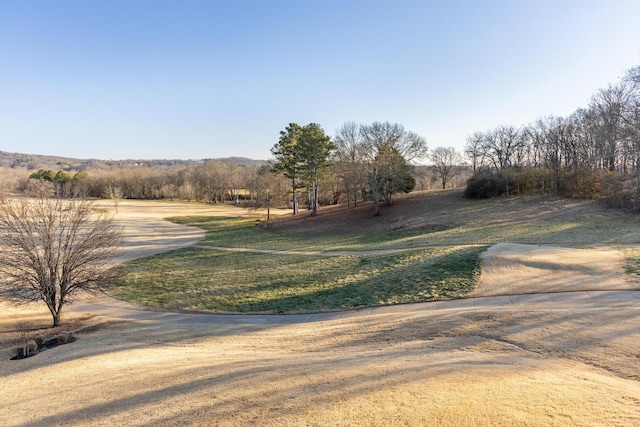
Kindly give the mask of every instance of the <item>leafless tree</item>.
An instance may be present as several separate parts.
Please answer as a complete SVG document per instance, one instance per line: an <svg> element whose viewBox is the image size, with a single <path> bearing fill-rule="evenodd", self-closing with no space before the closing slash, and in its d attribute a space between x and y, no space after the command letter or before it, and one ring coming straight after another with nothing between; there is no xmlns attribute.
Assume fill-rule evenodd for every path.
<svg viewBox="0 0 640 427"><path fill-rule="evenodd" d="M121 230L109 215L97 212L90 201L38 198L13 200L7 199L0 203L0 247L2 255L0 259L0 293L5 299L16 303L38 301L45 302L53 318L53 326L60 325L63 306L82 290L91 290L104 280L114 278L118 273L108 261L115 258L121 239Z"/></svg>
<svg viewBox="0 0 640 427"><path fill-rule="evenodd" d="M483 166L484 156L483 158L482 148L485 137L485 134L481 132L476 132L467 138L467 142L464 151L466 157L471 160L473 173L475 173L479 167Z"/></svg>
<svg viewBox="0 0 640 427"><path fill-rule="evenodd" d="M252 168L243 165L239 165L232 159L228 159L219 162L218 168L221 172L223 190L222 201L225 202L225 192L229 199L236 206L239 202L240 194L241 190L247 187L248 175Z"/></svg>
<svg viewBox="0 0 640 427"><path fill-rule="evenodd" d="M599 167L601 163L600 158L598 154L596 138L598 124L597 123L596 114L590 109L582 108L575 111L569 119L572 124L576 148L576 152L577 162L580 168L589 170Z"/></svg>
<svg viewBox="0 0 640 427"><path fill-rule="evenodd" d="M630 84L623 82L617 85L611 85L605 89L602 89L593 96L590 107L597 119L596 136L598 155L602 161L602 168L611 171L615 170L622 146L625 135L624 119L629 102L632 94Z"/></svg>
<svg viewBox="0 0 640 427"><path fill-rule="evenodd" d="M640 85L640 66L636 66L628 70L625 76L625 80L634 84Z"/></svg>
<svg viewBox="0 0 640 427"><path fill-rule="evenodd" d="M288 199L288 180L283 176L272 171L272 165L266 164L257 168L249 184L253 197L253 207L258 208L267 207L267 220L270 219L270 211L271 207L275 207L282 206Z"/></svg>
<svg viewBox="0 0 640 427"><path fill-rule="evenodd" d="M116 184L111 183L106 186L105 192L105 196L112 200L113 206L114 204L116 214L118 214L118 207L122 199L125 197L122 188Z"/></svg>
<svg viewBox="0 0 640 427"><path fill-rule="evenodd" d="M392 124L388 122L375 122L370 125L364 125L359 128L363 142L363 158L367 166L367 181L374 204L375 215L380 215L379 201L382 196L386 197L387 203L391 202L391 194L404 187L403 181L410 176L408 170L411 162L422 159L427 155L428 147L425 139L415 133L406 131L402 125L396 123Z"/></svg>
<svg viewBox="0 0 640 427"><path fill-rule="evenodd" d="M360 134L360 126L353 122L347 122L337 129L334 139L336 149L334 153L333 164L332 168L336 171L336 175L340 178L346 192L348 206L351 206L351 200L355 206L357 206L358 192L364 185L363 181L365 176L363 156L363 143Z"/></svg>
<svg viewBox="0 0 640 427"><path fill-rule="evenodd" d="M193 185L198 198L202 198L212 203L216 203L219 201L223 201L224 193L223 176L219 160L211 160L206 163L199 165L196 168L193 175L194 181Z"/></svg>
<svg viewBox="0 0 640 427"><path fill-rule="evenodd" d="M496 170L499 174L507 167L519 165L524 155L525 142L522 136L522 132L518 129L512 126L500 126L485 135L481 149L483 157L489 160Z"/></svg>
<svg viewBox="0 0 640 427"><path fill-rule="evenodd" d="M455 167L459 165L463 160L461 155L452 147L436 147L430 154L430 159L436 172L442 183L442 189L445 189L447 184L453 176L455 171Z"/></svg>

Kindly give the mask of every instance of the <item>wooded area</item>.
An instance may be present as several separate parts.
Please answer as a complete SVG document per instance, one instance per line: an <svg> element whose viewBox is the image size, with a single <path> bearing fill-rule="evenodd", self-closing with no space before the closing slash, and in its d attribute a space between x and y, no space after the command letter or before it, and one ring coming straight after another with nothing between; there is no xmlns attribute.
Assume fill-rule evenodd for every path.
<svg viewBox="0 0 640 427"><path fill-rule="evenodd" d="M568 117L544 117L527 126L520 127L505 125L483 132L478 132L468 137L465 153L470 160L475 176L468 182L467 195L474 197L487 197L505 194L558 191L568 196L601 198L616 206L638 210L640 191L640 65L629 70L619 82L597 91L592 97L588 106L578 109Z"/></svg>
<svg viewBox="0 0 640 427"><path fill-rule="evenodd" d="M578 109L568 117L546 116L526 126L502 125L489 130L476 132L467 138L463 156L453 148L438 146L429 151L424 138L396 123L376 122L369 124L344 123L329 137L318 124L299 125L291 122L282 132L272 148L273 159L269 161L240 158L182 161L103 162L92 160L72 165L69 158L57 161L58 170L46 169L34 170L37 162L22 155L0 170L0 193L42 194L43 190L57 196L107 198L116 202L120 199L156 199L241 204L258 207L304 207L315 213L316 206L343 203L353 207L366 200L373 201L377 214L380 203L390 202L393 194L418 190L467 186L466 193L468 197L490 197L506 194L557 192L572 197L599 198L614 206L640 211L640 65L627 71L620 81L597 91L586 107Z"/></svg>
<svg viewBox="0 0 640 427"><path fill-rule="evenodd" d="M257 207L304 207L315 213L316 206L345 203L352 207L365 200L374 200L376 214L379 202L390 202L393 194L419 189L437 188L441 179L433 170L416 162L427 157L427 140L397 124L376 122L370 125L347 123L340 128L333 140L315 123L303 126L293 123L286 127L272 150L275 158L270 161L254 161L242 158L216 159L204 161L192 161L186 164L102 162L92 161L86 168L59 163L65 170L41 169L33 172L22 166L27 162L13 163L13 167L0 170L2 192L11 193L112 199L117 209L118 199L155 199L240 204ZM449 180L449 186L463 186L466 176L461 175L459 180ZM465 169L459 166L455 172L462 173Z"/></svg>

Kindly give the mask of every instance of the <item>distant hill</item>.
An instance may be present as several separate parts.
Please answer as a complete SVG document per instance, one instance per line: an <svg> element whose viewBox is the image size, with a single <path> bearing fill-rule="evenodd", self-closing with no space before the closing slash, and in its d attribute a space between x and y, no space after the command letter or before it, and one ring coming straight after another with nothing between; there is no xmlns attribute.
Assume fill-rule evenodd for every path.
<svg viewBox="0 0 640 427"><path fill-rule="evenodd" d="M52 170L64 170L68 171L77 170L84 170L88 168L95 168L99 169L117 166L184 166L197 164L206 162L214 159L181 160L177 159L145 159L109 160L87 159L80 159L56 156L18 153L13 153L0 151L0 168L7 168L31 170L47 169ZM233 160L239 165L244 165L265 164L266 160L258 160L242 157L229 157L221 160Z"/></svg>
<svg viewBox="0 0 640 427"><path fill-rule="evenodd" d="M63 169L67 170L76 169L76 170L85 169L86 165L91 163L91 160L84 160L55 156L37 155L18 153L13 153L0 151L0 167L5 168L17 168L30 170L45 169Z"/></svg>

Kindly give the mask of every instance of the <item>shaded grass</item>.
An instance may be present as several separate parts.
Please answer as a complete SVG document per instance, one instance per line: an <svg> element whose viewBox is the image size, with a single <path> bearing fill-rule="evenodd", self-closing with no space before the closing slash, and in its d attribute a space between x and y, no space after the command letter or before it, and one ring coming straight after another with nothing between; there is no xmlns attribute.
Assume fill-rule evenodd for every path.
<svg viewBox="0 0 640 427"><path fill-rule="evenodd" d="M110 286L109 291L116 297L154 306L203 310L239 312L304 312L351 308L387 304L416 302L455 298L464 295L473 289L479 270L479 254L485 247L443 247L409 251L383 256L344 256L332 257L243 253L191 248L183 249L128 263L128 273L121 284Z"/></svg>

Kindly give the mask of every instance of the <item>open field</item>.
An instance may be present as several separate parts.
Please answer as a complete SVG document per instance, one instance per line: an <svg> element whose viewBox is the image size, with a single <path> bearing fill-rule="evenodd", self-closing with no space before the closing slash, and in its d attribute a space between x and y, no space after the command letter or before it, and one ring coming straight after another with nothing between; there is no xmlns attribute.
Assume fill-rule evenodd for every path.
<svg viewBox="0 0 640 427"><path fill-rule="evenodd" d="M65 425L269 425L464 425L585 425L618 426L640 425L640 301L600 301L434 310L426 303L423 310L394 311L300 324L202 323L188 321L130 321L78 312L67 312L68 328L78 330L76 342L44 351L28 359L0 362L0 424L10 426ZM526 216L535 224L573 222L576 229L599 230L611 224L609 241L595 241L594 232L575 241L549 241L549 251L527 245L498 245L486 253L477 293L489 293L497 285L505 292L523 293L522 277L531 292L547 289L551 283L563 290L580 290L586 277L599 277L590 286L637 289L637 284L621 273L638 224L636 219L583 202L552 200L538 213L506 209L517 201L497 201L496 209L481 201L477 212L448 212L458 225L466 214L470 229L481 228L483 219L495 229L509 230L500 223L509 221L523 230L510 233L516 238L472 243L526 243ZM152 249L143 244L150 216L121 209L122 221L130 221L130 241L124 259L161 251L163 238L173 248L169 234L163 236L163 224L180 238L178 225L156 221ZM35 329L50 323L46 310L39 306L19 308L1 306L0 339L5 356L17 345L18 323L28 320ZM295 236L302 217L291 222L279 219L269 226L272 231ZM446 210L410 217L413 224L445 223ZM330 234L322 214L317 220L318 236ZM391 211L386 211L380 223L399 225ZM414 209L405 199L396 204ZM301 236L297 251L306 248ZM591 263L583 263L585 251Z"/></svg>
<svg viewBox="0 0 640 427"><path fill-rule="evenodd" d="M569 245L573 248L542 249L528 253L532 258L526 266L518 262L516 270L509 268L502 253L502 272L494 265L494 283L481 282L474 295L506 295L512 293L559 292L572 290L572 283L579 283L582 290L633 289L636 285L625 280L622 268L626 245L640 243L640 228L637 218L602 209L590 201L577 201L548 196L486 201L474 201L463 198L460 191L436 191L402 197L379 218L373 218L370 204L357 208L336 207L324 208L316 219L303 212L296 218L281 216L258 227L252 217L193 216L169 218L173 222L203 229L207 233L197 246L128 263L128 274L108 291L116 297L156 307L225 312L308 312L458 298L475 290L479 271L479 254L493 244L504 242L521 243L502 251L520 253L526 246L521 244ZM550 261L564 264L563 268L550 267L557 276L555 280L541 280ZM617 271L617 280L602 280L606 268ZM573 263L574 271L567 275L556 274ZM603 248L603 244L616 242L617 248ZM601 261L596 265L592 259L595 252ZM502 274L504 285L498 285L498 274Z"/></svg>

